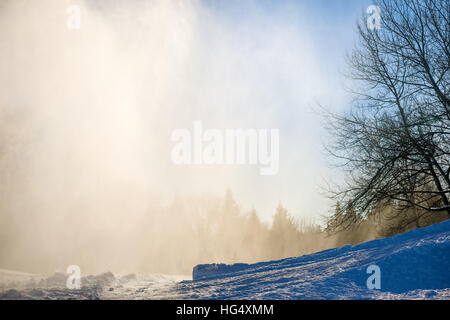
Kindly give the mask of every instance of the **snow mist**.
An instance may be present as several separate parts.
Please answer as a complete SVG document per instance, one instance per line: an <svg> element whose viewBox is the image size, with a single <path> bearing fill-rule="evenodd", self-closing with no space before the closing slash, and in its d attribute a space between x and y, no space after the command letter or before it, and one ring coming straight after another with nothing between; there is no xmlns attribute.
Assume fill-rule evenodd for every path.
<svg viewBox="0 0 450 320"><path fill-rule="evenodd" d="M184 193L223 193L228 186L251 190L254 183L228 167L195 168L179 169L170 160L172 144L170 137L173 129L186 127L196 119L201 119L206 126L220 128L273 128L275 102L286 93L274 87L272 100L260 95L274 84L260 79L276 79L275 74L287 74L298 61L311 61L302 68L310 74L317 73L308 53L308 45L295 31L280 20L272 23L276 28L264 25L265 17L256 15L242 30L240 43L236 43L232 27L221 25L198 1L132 1L2 0L0 6L0 193L0 268L40 273L66 270L67 265L80 265L83 274L109 270L115 272L159 272L174 273L189 272L194 264L233 257L233 253L220 254L222 242L212 249L218 255L202 252L201 242L191 241L189 232L177 232L190 227L199 235L204 221L200 205L198 215L182 217L176 215L176 205L165 211L178 190ZM318 82L309 77L297 94L314 91ZM76 11L67 9L72 5L79 7L79 26L68 21ZM195 208L197 201L193 199L189 206ZM213 208L216 202L204 201ZM267 115L254 117L256 111Z"/></svg>

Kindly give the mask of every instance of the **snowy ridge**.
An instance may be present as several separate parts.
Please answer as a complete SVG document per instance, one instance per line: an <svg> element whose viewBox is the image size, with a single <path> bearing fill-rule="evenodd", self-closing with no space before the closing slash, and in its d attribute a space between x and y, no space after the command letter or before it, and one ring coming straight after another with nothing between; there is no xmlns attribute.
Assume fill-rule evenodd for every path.
<svg viewBox="0 0 450 320"><path fill-rule="evenodd" d="M220 265L215 275L214 268L208 268L208 264L194 267L193 278L197 284L191 284L191 288L200 288L199 298L221 298L300 299L350 299L391 298L449 298L450 284L450 220L438 224L384 239L379 239L353 246L348 245L341 248L331 249L309 255L248 265ZM367 267L373 264L379 266L381 271L381 290L368 290L366 284L367 279L370 275L366 273Z"/></svg>

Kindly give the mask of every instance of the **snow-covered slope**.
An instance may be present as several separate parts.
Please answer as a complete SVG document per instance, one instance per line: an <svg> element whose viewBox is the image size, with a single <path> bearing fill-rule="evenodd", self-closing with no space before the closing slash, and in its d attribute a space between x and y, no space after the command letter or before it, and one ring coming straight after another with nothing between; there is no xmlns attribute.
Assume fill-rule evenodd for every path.
<svg viewBox="0 0 450 320"><path fill-rule="evenodd" d="M242 299L361 299L376 298L450 298L450 220L445 222L392 237L368 242L362 244L323 251L319 253L275 261L246 265L199 265L194 268L194 279L201 279L192 283L184 283L182 289L196 293L193 297L221 299L233 298ZM369 265L377 265L381 272L381 290L367 289L367 278L372 275L366 273Z"/></svg>
<svg viewBox="0 0 450 320"><path fill-rule="evenodd" d="M38 276L4 271L0 273L0 299L175 299L366 299L450 299L450 219L448 221L393 237L368 242L355 246L348 246L324 251L314 254L255 264L238 264L232 265L216 264L195 266L193 274L195 280L185 280L181 277L162 275L133 275L119 276L108 273L82 278L82 287L79 291L65 288L65 274L56 274L51 277L38 279ZM366 283L369 276L366 271L369 265L377 265L381 272L381 290L368 289Z"/></svg>

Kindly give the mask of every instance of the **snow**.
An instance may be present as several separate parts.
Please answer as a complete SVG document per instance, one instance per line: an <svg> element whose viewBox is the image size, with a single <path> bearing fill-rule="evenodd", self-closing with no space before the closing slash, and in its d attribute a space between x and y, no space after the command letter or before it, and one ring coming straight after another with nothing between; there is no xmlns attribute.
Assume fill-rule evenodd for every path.
<svg viewBox="0 0 450 320"><path fill-rule="evenodd" d="M225 299L229 298L244 299L379 299L450 298L450 220L442 223L385 239L380 239L353 246L348 245L341 248L327 250L315 254L280 260L249 265L243 269L243 265L221 265L215 275L204 265L197 266L193 275L196 284L185 284L192 289L197 289L197 298L206 298ZM366 271L369 265L378 265L381 271L381 290L372 290L367 288L366 282L369 275ZM209 270L207 272L198 274L199 270Z"/></svg>
<svg viewBox="0 0 450 320"><path fill-rule="evenodd" d="M193 268L193 276L192 276L194 280L200 280L218 278L223 277L227 275L232 274L244 269L246 269L250 266L247 264L241 263L230 266L225 264L217 264L202 264L198 265Z"/></svg>
<svg viewBox="0 0 450 320"><path fill-rule="evenodd" d="M175 276L155 274L141 274L115 275L108 273L92 276L83 277L81 281L81 289L68 290L65 286L66 274L55 274L50 277L0 270L0 299L450 299L450 220L393 237L371 241L358 245L327 250L313 254L279 260L249 264L241 263L232 265L220 264L205 264L194 266L192 281L189 276ZM366 283L369 275L366 268L371 265L377 265L381 272L381 289L368 289Z"/></svg>

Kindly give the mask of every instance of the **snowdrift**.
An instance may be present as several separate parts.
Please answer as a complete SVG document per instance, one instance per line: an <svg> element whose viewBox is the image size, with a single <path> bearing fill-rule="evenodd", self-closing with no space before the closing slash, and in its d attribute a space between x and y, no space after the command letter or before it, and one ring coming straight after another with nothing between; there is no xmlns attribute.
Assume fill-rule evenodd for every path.
<svg viewBox="0 0 450 320"><path fill-rule="evenodd" d="M193 270L193 288L199 288L199 298L221 298L302 299L359 299L382 298L448 298L450 283L450 220L441 223L388 238L375 240L354 246L346 246L309 255L262 263L229 265L221 264L197 265ZM367 288L367 280L371 274L366 273L369 265L379 266L381 273L381 289L377 290Z"/></svg>

